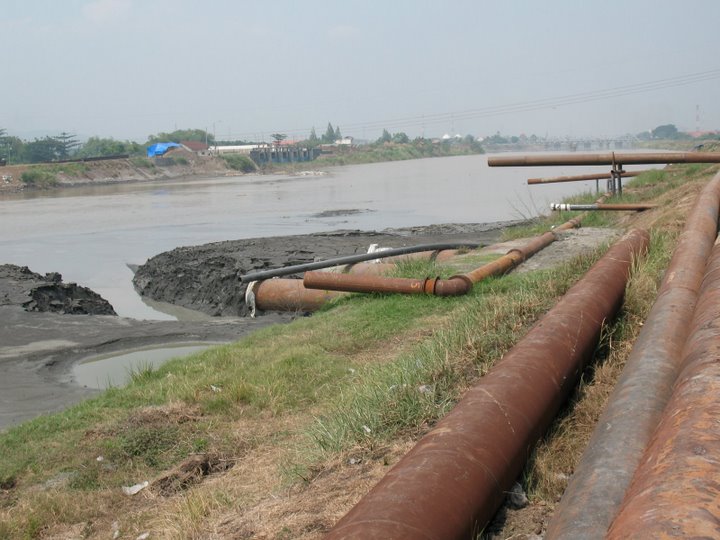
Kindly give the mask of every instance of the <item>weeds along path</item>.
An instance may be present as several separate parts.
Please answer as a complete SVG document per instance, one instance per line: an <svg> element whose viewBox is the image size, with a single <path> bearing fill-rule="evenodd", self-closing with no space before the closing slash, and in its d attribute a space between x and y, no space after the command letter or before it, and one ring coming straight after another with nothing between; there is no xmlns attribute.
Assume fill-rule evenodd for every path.
<svg viewBox="0 0 720 540"><path fill-rule="evenodd" d="M223 346L137 374L129 387L113 390L64 412L37 419L0 435L0 538L106 538L118 530L121 538L134 538L147 531L155 538L320 538L460 397L463 391L495 363L601 254L602 250L552 268L511 274L479 284L470 296L458 298L372 296L343 299L309 318L262 330L234 344ZM714 168L677 167L627 185L626 197L659 202L662 207L636 216L618 218L597 213L588 226L655 226L649 262L635 270L620 319L608 329L596 363L585 373L584 381L531 460L521 480L531 500L526 510L506 510L492 530L533 533L542 527L573 468L645 314L685 216L686 206ZM121 489L147 480L150 484L136 495L125 496ZM537 226L542 229L568 218L566 213ZM514 234L528 236L535 232L527 229ZM449 273L456 269L427 269Z"/></svg>

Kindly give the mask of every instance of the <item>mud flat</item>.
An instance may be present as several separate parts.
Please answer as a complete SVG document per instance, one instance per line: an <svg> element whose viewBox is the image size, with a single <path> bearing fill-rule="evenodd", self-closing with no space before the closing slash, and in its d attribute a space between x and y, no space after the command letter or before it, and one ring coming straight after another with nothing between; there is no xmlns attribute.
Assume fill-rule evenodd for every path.
<svg viewBox="0 0 720 540"><path fill-rule="evenodd" d="M77 385L72 376L72 366L83 359L100 355L168 344L234 341L260 327L291 319L285 315L273 315L254 320L222 319L202 322L142 321L117 317L109 304L97 294L84 287L63 283L60 275L56 273L41 275L14 265L0 265L0 413L0 430L38 415L60 410L100 391Z"/></svg>
<svg viewBox="0 0 720 540"><path fill-rule="evenodd" d="M396 229L387 229L380 232L348 230L312 234L236 240L179 248L154 256L136 270L134 285L139 294L150 299L178 305L214 316L245 316L249 313L244 301L246 284L240 283L240 276L246 273L365 252L371 244L394 248L420 244L444 242L462 242L488 244L496 242L500 237L502 228L519 222L500 223L446 224Z"/></svg>
<svg viewBox="0 0 720 540"><path fill-rule="evenodd" d="M499 238L501 224L472 224L468 225L442 225L375 232L349 231L228 241L177 249L157 255L136 271L135 285L139 292L149 298L199 311L217 317L201 321L143 321L118 317L109 303L91 290L72 283L64 283L59 273L37 274L27 268L8 264L0 266L0 387L0 430L38 415L60 410L100 391L80 385L73 379L73 365L88 358L166 345L227 342L234 341L263 326L291 320L296 314L265 314L255 319L248 318L244 302L245 285L240 283L239 276L250 271L312 261L316 259L365 252L370 244L397 247L413 244L448 241L489 243Z"/></svg>
<svg viewBox="0 0 720 540"><path fill-rule="evenodd" d="M59 410L101 391L78 384L73 375L73 366L89 358L174 345L231 342L264 326L291 320L300 314L265 313L254 319L245 316L248 311L244 303L245 285L240 282L240 276L249 272L365 252L370 244L393 247L431 243L463 242L490 245L488 252L505 252L519 241L497 244L503 227L513 223L483 224L438 225L371 232L353 230L314 234L228 241L175 249L155 256L137 269L134 282L137 290L146 297L209 314L215 317L197 321L144 321L118 317L109 303L91 290L71 283L64 283L58 273L37 274L25 267L0 264L0 430L38 415ZM606 229L582 229L564 233L560 240L526 263L530 269L557 264L610 240L618 232Z"/></svg>

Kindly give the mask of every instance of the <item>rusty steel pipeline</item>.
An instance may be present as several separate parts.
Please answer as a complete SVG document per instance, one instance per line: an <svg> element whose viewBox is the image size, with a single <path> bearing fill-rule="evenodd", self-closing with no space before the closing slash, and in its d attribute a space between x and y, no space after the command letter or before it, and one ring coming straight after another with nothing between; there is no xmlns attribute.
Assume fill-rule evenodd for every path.
<svg viewBox="0 0 720 540"><path fill-rule="evenodd" d="M527 180L527 184L532 185L538 184L570 182L607 179L612 178L612 172L605 173L597 173L569 176L563 176L544 178L530 178ZM647 172L647 170L640 171L624 171L619 175L623 178L637 176L642 173Z"/></svg>
<svg viewBox="0 0 720 540"><path fill-rule="evenodd" d="M690 335L684 347L682 369L674 386L673 392L651 443L645 452L617 516L606 538L614 540L629 538L720 538L720 394L720 264L720 244L716 244L711 255L690 327Z"/></svg>
<svg viewBox="0 0 720 540"><path fill-rule="evenodd" d="M246 303L250 309L251 316L255 316L257 310L264 311L297 311L310 312L315 311L328 301L342 295L342 292L332 292L328 287L318 291L304 287L302 280L277 278L268 280L256 281L250 283L246 292ZM363 262L335 267L336 272L345 272L354 276L367 278L384 274L395 268L396 264L389 262L371 263ZM450 249L437 251L427 251L391 257L382 260L399 261L416 259L429 260L447 260L457 255L459 250ZM438 287L439 294L445 291L445 296L452 295L455 283ZM333 276L341 275L329 269L322 272L315 272L331 280ZM395 289L382 292L400 292ZM412 293L412 290L404 292Z"/></svg>
<svg viewBox="0 0 720 540"><path fill-rule="evenodd" d="M518 248L513 249L497 259L465 274L453 276L447 279L431 278L422 279L406 278L391 278L379 276L369 276L332 274L324 272L305 272L303 280L304 286L308 289L369 293L373 292L411 294L427 294L439 296L457 296L466 294L472 289L473 284L492 276L504 274L556 240L557 236L555 232L546 232ZM576 227L580 224L579 218L574 218L557 227L554 231L561 231Z"/></svg>
<svg viewBox="0 0 720 540"><path fill-rule="evenodd" d="M453 410L412 449L327 535L327 540L350 539L412 539L445 540L467 538L476 523L480 528L490 520L525 464L532 447L550 423L577 380L584 364L593 354L604 322L612 318L620 306L633 259L646 249L649 235L644 231L635 230L626 235L609 250L487 375L471 388Z"/></svg>
<svg viewBox="0 0 720 540"><path fill-rule="evenodd" d="M488 165L492 167L515 166L604 165L660 164L677 163L720 163L720 153L680 152L645 153L613 153L587 154L564 154L542 155L510 156L494 156L488 158Z"/></svg>
<svg viewBox="0 0 720 540"><path fill-rule="evenodd" d="M688 335L690 321L695 305L705 266L717 233L720 198L720 172L705 186L688 218L658 292L657 298L634 345L621 376L612 393L578 465L548 527L546 539L599 539L604 537L623 499L625 492L670 395L677 373L683 345Z"/></svg>
<svg viewBox="0 0 720 540"><path fill-rule="evenodd" d="M315 311L328 301L343 295L343 293L324 290L309 290L303 287L302 280L277 278L256 282L252 282L246 292L246 304L250 309L251 315L254 316L256 310L267 311Z"/></svg>

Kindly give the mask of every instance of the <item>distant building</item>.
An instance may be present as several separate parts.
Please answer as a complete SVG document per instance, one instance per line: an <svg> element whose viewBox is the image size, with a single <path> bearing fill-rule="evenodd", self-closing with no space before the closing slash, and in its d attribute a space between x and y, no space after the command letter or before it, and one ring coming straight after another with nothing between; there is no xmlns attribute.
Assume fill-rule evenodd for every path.
<svg viewBox="0 0 720 540"><path fill-rule="evenodd" d="M259 143L261 144L239 145L213 146L209 148L209 153L219 155L236 153L248 155L255 150L271 148L268 143Z"/></svg>
<svg viewBox="0 0 720 540"><path fill-rule="evenodd" d="M184 147L189 151L197 153L199 155L208 155L209 151L209 145L201 141L180 141L180 144Z"/></svg>

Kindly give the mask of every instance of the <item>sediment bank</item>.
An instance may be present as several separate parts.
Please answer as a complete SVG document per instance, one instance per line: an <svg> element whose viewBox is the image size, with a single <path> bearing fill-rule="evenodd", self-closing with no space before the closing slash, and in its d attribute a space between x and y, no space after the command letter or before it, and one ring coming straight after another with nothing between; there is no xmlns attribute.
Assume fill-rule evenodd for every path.
<svg viewBox="0 0 720 540"><path fill-rule="evenodd" d="M240 276L255 271L310 262L321 259L366 252L371 243L385 247L397 247L435 242L473 242L487 244L499 241L502 228L519 222L499 223L445 224L379 231L343 230L325 233L236 240L179 248L157 255L138 268L134 280L135 289L142 296L196 310L214 316L245 316L249 313L244 301L247 284L240 283Z"/></svg>

